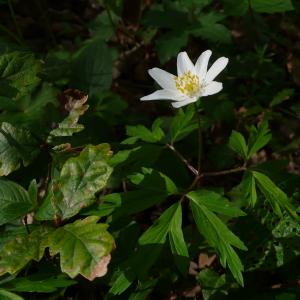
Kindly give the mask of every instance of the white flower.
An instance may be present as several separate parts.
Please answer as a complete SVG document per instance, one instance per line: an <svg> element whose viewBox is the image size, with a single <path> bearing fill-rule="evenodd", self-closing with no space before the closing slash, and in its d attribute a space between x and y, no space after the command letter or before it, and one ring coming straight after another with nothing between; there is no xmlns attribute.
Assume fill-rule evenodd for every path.
<svg viewBox="0 0 300 300"><path fill-rule="evenodd" d="M149 95L145 96L141 98L142 101L153 100L173 100L172 105L173 107L178 108L193 102L195 102L201 97L216 94L222 90L222 83L214 80L217 76L226 66L228 62L228 58L224 57L217 59L211 67L207 71L208 62L212 52L209 50L205 50L199 57L195 65L190 60L186 52L180 52L177 57L177 77L159 68L153 68L148 71L150 75L162 88Z"/></svg>

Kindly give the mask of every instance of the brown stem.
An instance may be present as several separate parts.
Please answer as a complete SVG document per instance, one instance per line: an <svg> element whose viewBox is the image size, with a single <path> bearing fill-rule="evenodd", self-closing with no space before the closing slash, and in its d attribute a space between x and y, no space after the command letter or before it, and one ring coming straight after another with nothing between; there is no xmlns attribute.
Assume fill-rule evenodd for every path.
<svg viewBox="0 0 300 300"><path fill-rule="evenodd" d="M194 175L198 176L198 172L187 160L179 151L175 149L173 145L169 144L166 144L167 147L176 154L179 158L187 167Z"/></svg>
<svg viewBox="0 0 300 300"><path fill-rule="evenodd" d="M228 174L242 172L246 170L246 167L244 166L240 167L239 167L227 170L212 172L208 172L200 174L200 177L205 177L216 176L220 176Z"/></svg>

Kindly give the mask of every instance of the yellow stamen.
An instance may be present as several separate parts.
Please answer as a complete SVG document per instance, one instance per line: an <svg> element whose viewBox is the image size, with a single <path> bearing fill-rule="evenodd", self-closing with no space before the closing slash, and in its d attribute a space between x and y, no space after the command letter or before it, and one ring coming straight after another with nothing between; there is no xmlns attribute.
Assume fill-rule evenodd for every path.
<svg viewBox="0 0 300 300"><path fill-rule="evenodd" d="M191 72L192 71L189 71L180 76L174 76L175 83L177 90L178 90L182 93L190 97L192 97L196 96L199 92L201 87L200 84L199 77Z"/></svg>

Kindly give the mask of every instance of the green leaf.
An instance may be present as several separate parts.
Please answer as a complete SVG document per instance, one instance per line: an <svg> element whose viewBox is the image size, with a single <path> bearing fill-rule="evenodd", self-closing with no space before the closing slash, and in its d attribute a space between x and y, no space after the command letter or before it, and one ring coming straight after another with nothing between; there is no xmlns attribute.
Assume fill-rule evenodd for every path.
<svg viewBox="0 0 300 300"><path fill-rule="evenodd" d="M163 213L156 221L147 231L143 233L139 240L139 245L156 244L164 244L168 235L169 237L170 247L175 259L175 261L180 271L184 274L186 274L188 267L189 260L188 259L188 250L184 240L182 229L182 211L180 203L176 203L171 206L166 210Z"/></svg>
<svg viewBox="0 0 300 300"><path fill-rule="evenodd" d="M74 97L69 97L68 101L65 105L65 109L69 112L68 118L67 116L63 121L58 124L58 128L54 129L50 132L50 135L55 136L71 136L75 133L82 131L84 129L84 125L78 124L79 118L79 117L85 113L89 106L85 104L87 102L88 96L86 95L81 95L83 96L79 99L73 98Z"/></svg>
<svg viewBox="0 0 300 300"><path fill-rule="evenodd" d="M139 190L129 191L122 193L112 193L101 197L100 199L101 203L96 207L87 208L83 212L84 215L89 215L106 216L113 213L114 218L122 217L142 211L165 200L168 196L179 192L173 181L167 176L162 173L149 168L142 168L142 172L133 174L128 177L131 182L137 186ZM143 202L139 200L143 198Z"/></svg>
<svg viewBox="0 0 300 300"><path fill-rule="evenodd" d="M107 41L113 37L115 30L115 28L112 23L113 22L111 21L118 23L118 18L113 14L110 12L109 16L106 11L103 11L103 12L99 14L94 18L92 20L89 24L89 31L90 29L92 35L102 40ZM109 19L112 18L112 21Z"/></svg>
<svg viewBox="0 0 300 300"><path fill-rule="evenodd" d="M206 206L208 209L214 212L222 214L230 217L234 217L245 216L246 214L231 202L227 199L221 195L213 191L202 189L201 190L193 191L189 193L189 198L194 199L198 204Z"/></svg>
<svg viewBox="0 0 300 300"><path fill-rule="evenodd" d="M225 12L228 15L238 16L242 16L246 14L248 10L248 6L249 4L248 0L238 0L240 1L232 0L223 0Z"/></svg>
<svg viewBox="0 0 300 300"><path fill-rule="evenodd" d="M101 92L110 88L111 83L112 79L112 75L113 63L116 56L116 52L113 48L109 48L105 42L102 39L96 38L95 39L88 41L84 47L77 52L73 60L72 68L71 69L72 73L71 80L71 86L78 89L82 90L91 96L95 95Z"/></svg>
<svg viewBox="0 0 300 300"><path fill-rule="evenodd" d="M4 108L0 101L0 107L1 105L6 112L0 115L0 121L7 122L11 123L15 125L21 125L33 131L39 130L39 134L41 130L46 132L48 129L45 127L52 121L51 114L48 109L58 105L57 95L58 91L51 83L44 82L34 88L30 93L25 95L14 101L8 98L9 102L4 103L7 105L14 105L14 108L5 107Z"/></svg>
<svg viewBox="0 0 300 300"><path fill-rule="evenodd" d="M161 119L156 119L152 126L152 130L150 130L144 126L143 125L131 126L126 126L126 134L131 137L135 138L135 141L140 139L140 140L151 143L155 143L160 141L165 137L164 133L161 128L161 123L162 123ZM126 140L121 143L126 144Z"/></svg>
<svg viewBox="0 0 300 300"><path fill-rule="evenodd" d="M268 126L268 122L267 121L263 121L257 129L253 126L251 126L250 130L250 134L248 142L248 159L252 157L252 155L265 146L270 140L272 136Z"/></svg>
<svg viewBox="0 0 300 300"><path fill-rule="evenodd" d="M278 13L293 10L294 8L292 3L291 0L251 0L251 6L254 11L261 13L268 13L272 14L273 13Z"/></svg>
<svg viewBox="0 0 300 300"><path fill-rule="evenodd" d="M151 280L147 280L144 282L139 282L137 289L132 293L131 294L128 300L146 300L148 296L154 288L157 283L158 279L153 279Z"/></svg>
<svg viewBox="0 0 300 300"><path fill-rule="evenodd" d="M26 94L33 86L39 82L39 78L37 78L37 74L40 69L40 62L37 61L32 54L28 53L16 52L11 52L0 56L0 82L7 82L11 87L16 88L19 92L19 96Z"/></svg>
<svg viewBox="0 0 300 300"><path fill-rule="evenodd" d="M143 144L142 146L136 147L132 149L126 150L122 150L118 152L111 158L110 163L114 168L114 179L119 182L134 172L139 172L142 167L152 167L157 160L161 153L163 148L161 145L151 144Z"/></svg>
<svg viewBox="0 0 300 300"><path fill-rule="evenodd" d="M98 216L108 215L112 213L115 219L119 218L140 212L145 210L148 208L165 200L168 195L166 193L159 191L158 192L146 190L137 190L121 193L113 193L106 196L102 198L103 202L96 209L85 213L89 214L100 215ZM140 200L143 199L143 201Z"/></svg>
<svg viewBox="0 0 300 300"><path fill-rule="evenodd" d="M118 295L122 294L125 290L129 288L133 282L133 280L136 278L127 278L125 272L121 272L121 273L116 279L113 283L113 284L109 292L110 293L114 295Z"/></svg>
<svg viewBox="0 0 300 300"><path fill-rule="evenodd" d="M140 245L153 244L164 244L166 240L169 229L170 224L173 217L178 207L178 204L176 203L163 212L163 213L156 221L152 226L145 231L139 239L139 243Z"/></svg>
<svg viewBox="0 0 300 300"><path fill-rule="evenodd" d="M36 198L31 198L26 190L21 186L11 181L0 179L0 225L13 221L25 215L34 209L36 202Z"/></svg>
<svg viewBox="0 0 300 300"><path fill-rule="evenodd" d="M99 218L94 216L90 216L82 220L78 220L71 224L66 225L57 229L51 233L48 239L48 245L52 256L60 253L60 260L61 270L73 278L79 274L92 281L97 277L104 276L107 272L107 266L110 260L110 253L114 247L114 241L112 236L107 231L107 225L97 223Z"/></svg>
<svg viewBox="0 0 300 300"><path fill-rule="evenodd" d="M168 233L171 250L173 254L175 261L175 262L179 269L183 274L186 274L188 270L189 262L189 256L187 246L185 242L183 233L182 228L182 208L180 203L179 203L169 225L169 231Z"/></svg>
<svg viewBox="0 0 300 300"><path fill-rule="evenodd" d="M223 222L207 207L202 203L200 199L193 194L187 194L188 198L191 200L190 203L193 215L198 229L202 234L210 245L215 248L218 252L220 256L220 261L223 267L228 266L237 282L243 286L243 281L242 272L244 269L242 264L238 256L232 246L236 247L242 250L248 250L244 244L237 236L233 234Z"/></svg>
<svg viewBox="0 0 300 300"><path fill-rule="evenodd" d="M1 249L0 266L0 275L7 273L14 274L21 270L24 267L32 260L39 261L42 257L44 253L44 249L46 248L45 240L48 234L51 229L44 227L39 227L29 234L25 233L17 235L10 239L5 243Z"/></svg>
<svg viewBox="0 0 300 300"><path fill-rule="evenodd" d="M298 219L299 219L298 214L297 216L296 210L292 204L289 200L287 196L280 188L276 186L272 180L267 176L261 173L256 171L252 171L252 173L256 180L260 191L264 194L265 198L268 200L274 211L279 217L282 217L282 209L286 210L293 218Z"/></svg>
<svg viewBox="0 0 300 300"><path fill-rule="evenodd" d="M183 47L185 47L188 41L188 33L185 31L180 30L176 31L172 31L164 34L156 41L156 49L161 63L165 63L168 61L178 53Z"/></svg>
<svg viewBox="0 0 300 300"><path fill-rule="evenodd" d="M197 28L192 30L191 33L192 34L197 37L200 37L211 42L218 43L222 43L227 44L231 42L231 34L229 29L222 24L214 23L216 24L203 24L202 27Z"/></svg>
<svg viewBox="0 0 300 300"><path fill-rule="evenodd" d="M234 130L233 130L230 136L229 141L229 146L235 151L242 156L242 157L245 161L247 158L248 152L248 148L246 144L246 141L243 135L240 133Z"/></svg>
<svg viewBox="0 0 300 300"><path fill-rule="evenodd" d="M99 95L97 95L97 102L96 107L93 108L93 112L102 119L110 125L120 124L122 118L126 117L126 113L124 113L125 109L128 107L128 103L119 95L110 91L107 91L103 92Z"/></svg>
<svg viewBox="0 0 300 300"><path fill-rule="evenodd" d="M172 144L179 141L185 137L198 128L198 126L197 122L194 118L195 112L194 108L191 106L187 106L186 110L180 109L178 111L174 117L172 119L170 126L170 143Z"/></svg>
<svg viewBox="0 0 300 300"><path fill-rule="evenodd" d="M28 188L28 194L30 199L33 204L37 203L38 193L38 188L37 183L35 179L33 179L30 183L29 187Z"/></svg>
<svg viewBox="0 0 300 300"><path fill-rule="evenodd" d="M223 286L225 291L225 289L224 285L226 284L226 279L225 274L221 275L221 276L216 272L211 269L207 268L205 269L200 271L197 276L196 278L198 283L200 284L202 289L202 293L204 300L214 299L215 297L217 300L218 293L223 292L222 289ZM219 297L221 298L221 294Z"/></svg>
<svg viewBox="0 0 300 300"><path fill-rule="evenodd" d="M271 107L273 107L289 99L294 95L295 90L294 89L290 89L286 88L288 89L283 89L283 90L276 94L269 105Z"/></svg>
<svg viewBox="0 0 300 300"><path fill-rule="evenodd" d="M246 198L248 203L253 207L254 207L257 201L257 196L256 187L255 178L251 172L246 172L244 177L241 183L242 189Z"/></svg>
<svg viewBox="0 0 300 300"><path fill-rule="evenodd" d="M143 168L141 173L136 173L128 177L132 182L138 186L139 190L132 191L121 193L116 195L114 201L117 205L114 214L114 218L116 218L128 215L142 211L150 207L163 201L169 196L178 192L177 188L173 181L168 177L160 172L154 170L149 168ZM100 211L102 204L99 205ZM106 204L105 198L103 204ZM140 201L141 198L144 201Z"/></svg>
<svg viewBox="0 0 300 300"><path fill-rule="evenodd" d="M64 164L61 170L59 178L53 180L51 185L52 195L50 194L50 198L53 195L51 202L54 208L62 219L67 219L78 213L82 208L91 204L95 201L95 193L99 192L105 187L113 169L108 165L108 159L110 155L110 149L108 144L101 144L96 146L90 145L86 146L81 152L79 156L68 159Z"/></svg>
<svg viewBox="0 0 300 300"><path fill-rule="evenodd" d="M1 287L5 288L6 290L18 292L29 292L34 293L32 292L43 293L51 293L56 291L60 288L64 288L73 285L77 283L76 281L66 278L66 276L62 274L57 276L52 276L54 275L49 276L48 274L42 274L36 273L38 274L31 275L24 277L18 277L8 282L1 285Z"/></svg>
<svg viewBox="0 0 300 300"><path fill-rule="evenodd" d="M0 299L3 300L23 300L25 299L15 294L5 290L1 289L0 290Z"/></svg>
<svg viewBox="0 0 300 300"><path fill-rule="evenodd" d="M39 146L28 130L20 128L15 127L8 123L2 122L0 129L0 176L5 176L21 167L21 162L24 166L28 166L31 162L37 155L39 152Z"/></svg>
<svg viewBox="0 0 300 300"><path fill-rule="evenodd" d="M133 174L128 176L128 177L132 183L136 185L140 188L144 190L162 192L166 195L170 195L174 194L178 192L178 190L176 186L172 180L169 177L162 173L150 168L142 168L142 172L136 173Z"/></svg>

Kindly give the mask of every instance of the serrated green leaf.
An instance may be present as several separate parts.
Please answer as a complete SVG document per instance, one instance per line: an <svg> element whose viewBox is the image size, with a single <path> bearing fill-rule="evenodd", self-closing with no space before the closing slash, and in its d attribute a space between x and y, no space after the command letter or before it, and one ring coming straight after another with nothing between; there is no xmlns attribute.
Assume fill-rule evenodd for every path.
<svg viewBox="0 0 300 300"><path fill-rule="evenodd" d="M212 269L207 268L203 270L202 270L197 274L196 278L199 283L200 284L202 289L202 293L204 300L214 299L218 294L219 292L223 293L222 288L226 283L226 279L225 274L221 275L220 275Z"/></svg>
<svg viewBox="0 0 300 300"><path fill-rule="evenodd" d="M162 122L161 119L156 119L152 126L152 129L150 130L144 126L143 125L131 126L126 126L126 134L131 137L135 139L134 142L135 142L140 139L140 140L151 143L155 143L160 141L165 137L164 133L160 127ZM126 140L121 143L126 144Z"/></svg>
<svg viewBox="0 0 300 300"><path fill-rule="evenodd" d="M176 114L172 119L170 127L170 143L172 144L179 141L198 128L198 126L197 122L194 118L195 112L194 108L192 106L188 106L186 110L181 109L180 108Z"/></svg>
<svg viewBox="0 0 300 300"><path fill-rule="evenodd" d="M268 13L272 14L273 13L278 13L293 10L294 8L292 3L291 0L251 0L251 8L257 12L264 13Z"/></svg>
<svg viewBox="0 0 300 300"><path fill-rule="evenodd" d="M218 252L220 256L220 262L225 268L226 264L239 284L243 285L243 281L242 272L244 269L242 264L238 256L232 246L236 247L242 250L248 250L244 244L237 236L233 234L223 222L211 211L192 194L192 197L189 192L187 195L190 200L191 209L198 229L203 235L211 246L215 248Z"/></svg>
<svg viewBox="0 0 300 300"><path fill-rule="evenodd" d="M125 290L129 288L133 282L133 280L136 278L127 278L125 273L124 272L120 272L122 273L117 277L112 286L108 293L110 293L114 295L118 295L122 294Z"/></svg>
<svg viewBox="0 0 300 300"><path fill-rule="evenodd" d="M169 231L168 233L171 251L172 251L175 261L175 262L179 269L183 274L186 274L188 270L189 262L189 258L188 249L184 239L184 237L182 229L182 211L181 204L179 203L169 225Z"/></svg>
<svg viewBox="0 0 300 300"><path fill-rule="evenodd" d="M70 85L75 88L82 90L91 96L95 95L105 90L109 89L111 84L112 78L112 68L114 60L116 56L116 50L113 48L109 48L105 42L102 39L96 38L89 41L75 54L72 65L71 70L72 72Z"/></svg>
<svg viewBox="0 0 300 300"><path fill-rule="evenodd" d="M283 90L276 94L269 105L271 107L273 107L287 100L292 96L294 95L295 90L293 89L283 89Z"/></svg>
<svg viewBox="0 0 300 300"><path fill-rule="evenodd" d="M21 186L11 181L0 179L0 225L13 221L25 215L29 212L33 210L36 204L36 198L31 198L26 190Z"/></svg>
<svg viewBox="0 0 300 300"><path fill-rule="evenodd" d="M244 192L246 198L248 203L253 207L254 207L257 201L257 196L255 179L251 172L246 172L244 177L241 183L243 192Z"/></svg>
<svg viewBox="0 0 300 300"><path fill-rule="evenodd" d="M11 292L1 289L0 290L0 299L3 300L23 300L25 299Z"/></svg>
<svg viewBox="0 0 300 300"><path fill-rule="evenodd" d="M169 236L169 239L171 250L174 256L175 261L179 269L182 273L186 274L188 267L189 260L188 259L188 250L184 240L182 229L182 212L180 203L176 203L171 206L166 210L164 212L148 230L143 233L139 240L139 245L164 244L166 241L167 236Z"/></svg>
<svg viewBox="0 0 300 300"><path fill-rule="evenodd" d="M63 121L58 124L58 128L53 129L50 133L50 135L55 136L71 136L75 133L82 131L84 129L84 125L78 124L79 118L79 117L85 113L89 106L85 104L87 102L88 96L82 96L82 98L81 99L77 99L70 97L68 101L65 106L66 110L69 111L69 115Z"/></svg>
<svg viewBox="0 0 300 300"><path fill-rule="evenodd" d="M146 189L150 191L162 192L167 195L169 195L174 194L178 192L178 190L176 186L172 180L169 177L162 173L150 168L142 168L142 172L136 173L133 174L128 176L129 180L143 190Z"/></svg>
<svg viewBox="0 0 300 300"><path fill-rule="evenodd" d="M54 209L62 219L67 219L78 213L82 208L92 204L95 200L95 194L104 188L112 172L112 169L108 163L108 159L110 155L110 149L107 143L94 146L90 145L86 146L81 152L79 156L68 159L64 164L61 170L60 175L57 179L54 179L50 187L52 191L49 197L53 196L50 200Z"/></svg>
<svg viewBox="0 0 300 300"><path fill-rule="evenodd" d="M222 214L230 217L234 217L245 216L246 214L226 198L219 194L213 191L202 189L201 190L193 191L189 193L189 197L190 199L194 199L198 204L206 206L208 209L214 212Z"/></svg>
<svg viewBox="0 0 300 300"><path fill-rule="evenodd" d="M286 210L293 218L298 219L299 219L295 208L289 200L287 196L280 188L276 186L272 180L267 176L261 173L256 171L252 171L252 173L255 178L258 185L259 189L264 195L269 202L273 209L276 214L280 217L282 217L282 209Z"/></svg>
<svg viewBox="0 0 300 300"><path fill-rule="evenodd" d="M114 202L118 205L114 209L114 218L116 218L128 215L142 211L150 207L163 201L169 196L178 192L178 190L176 186L170 178L162 173L149 168L143 168L141 173L136 173L128 177L135 184L136 184L139 190L131 191L117 194L118 200ZM101 203L98 208L101 210ZM103 203L105 205L105 198Z"/></svg>
<svg viewBox="0 0 300 300"><path fill-rule="evenodd" d="M58 105L57 94L57 89L52 85L46 82L44 82L30 90L30 95L29 93L19 98L15 101L10 99L6 104L14 104L14 108L4 107L5 113L0 115L0 121L7 122L14 124L14 126L18 125L27 126L25 127L35 132L39 125L40 126L39 130L47 131L46 124L48 125L51 120L51 114L49 114L49 108L53 107ZM1 100L0 105L1 107Z"/></svg>
<svg viewBox="0 0 300 300"><path fill-rule="evenodd" d="M0 263L0 275L7 273L14 274L23 268L29 261L34 260L39 261L42 257L44 253L44 249L46 248L45 240L47 235L51 229L44 227L39 227L29 234L25 233L23 234L19 234L15 236L4 244L1 250Z"/></svg>
<svg viewBox="0 0 300 300"><path fill-rule="evenodd" d="M248 153L248 149L245 138L244 137L242 134L234 130L233 130L230 136L229 141L229 146L235 151L242 156L242 157L245 161L247 158Z"/></svg>
<svg viewBox="0 0 300 300"><path fill-rule="evenodd" d="M34 139L29 131L25 129L15 127L8 123L4 122L0 126L0 176L5 176L18 169L22 164L25 166L29 165L39 152L39 146L36 140Z"/></svg>
<svg viewBox="0 0 300 300"><path fill-rule="evenodd" d="M145 282L139 282L137 289L132 293L131 294L128 300L146 300L148 295L149 295L154 288L158 280L159 279L154 279L150 280L146 280Z"/></svg>
<svg viewBox="0 0 300 300"><path fill-rule="evenodd" d="M93 112L102 119L104 120L110 125L120 124L120 119L127 115L124 112L128 106L128 103L119 95L110 91L106 91L104 92L103 92L99 95L97 95L97 103L95 108L93 108Z"/></svg>
<svg viewBox="0 0 300 300"><path fill-rule="evenodd" d="M92 281L97 277L104 276L107 272L107 266L110 260L110 253L114 247L114 241L112 236L108 233L106 224L101 224L97 223L99 218L94 216L90 216L82 220L78 220L71 224L66 225L57 229L51 233L48 239L48 245L52 256L60 253L60 263L62 272L67 273L72 279L79 274Z"/></svg>
<svg viewBox="0 0 300 300"><path fill-rule="evenodd" d="M248 142L248 159L252 157L252 155L265 146L270 140L272 136L272 135L268 126L268 122L267 121L263 121L256 129L253 125L250 130L250 134Z"/></svg>
<svg viewBox="0 0 300 300"><path fill-rule="evenodd" d="M171 221L178 207L178 204L174 204L166 210L164 212L152 226L146 231L145 231L139 239L139 243L140 245L153 244L163 244L165 243Z"/></svg>
<svg viewBox="0 0 300 300"><path fill-rule="evenodd" d="M16 88L19 92L19 96L25 95L33 86L39 82L39 78L37 78L37 74L40 69L40 62L35 59L33 55L29 53L15 52L11 52L0 56L0 81L7 81L11 87Z"/></svg>

